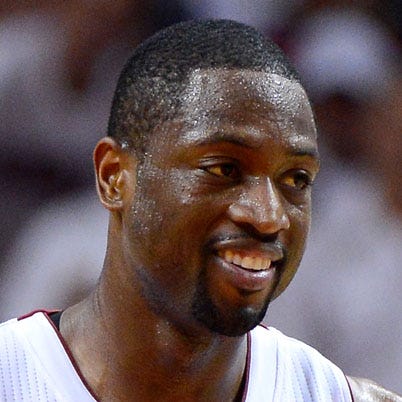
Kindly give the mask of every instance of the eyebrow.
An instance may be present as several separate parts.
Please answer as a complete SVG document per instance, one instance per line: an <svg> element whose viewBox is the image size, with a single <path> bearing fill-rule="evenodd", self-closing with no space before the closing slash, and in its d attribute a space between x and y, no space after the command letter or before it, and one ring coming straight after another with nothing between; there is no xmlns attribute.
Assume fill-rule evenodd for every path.
<svg viewBox="0 0 402 402"><path fill-rule="evenodd" d="M291 149L290 147L290 155L295 156L308 156L315 159L319 160L320 158L320 156L318 150L315 148L309 147L297 148L297 149L292 147Z"/></svg>
<svg viewBox="0 0 402 402"><path fill-rule="evenodd" d="M215 131L210 133L209 133L202 138L196 140L191 144L194 146L200 146L218 144L224 142L244 147L251 149L258 149L261 145L261 139L257 138L251 133L247 132L247 138L239 132Z"/></svg>
<svg viewBox="0 0 402 402"><path fill-rule="evenodd" d="M253 135L249 131L247 134L247 138L240 133L221 131L215 131L199 139L192 143L193 146L200 147L210 145L218 144L223 142L255 150L261 147L262 140ZM316 147L312 147L309 145L298 147L292 146L288 147L287 151L290 156L301 157L310 157L319 160L320 156Z"/></svg>

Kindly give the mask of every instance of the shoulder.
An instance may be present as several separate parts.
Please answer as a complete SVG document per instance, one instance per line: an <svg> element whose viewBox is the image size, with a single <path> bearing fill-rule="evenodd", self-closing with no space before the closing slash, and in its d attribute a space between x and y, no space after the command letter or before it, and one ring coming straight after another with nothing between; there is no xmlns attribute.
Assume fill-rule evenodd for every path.
<svg viewBox="0 0 402 402"><path fill-rule="evenodd" d="M17 320L18 319L14 318L0 324L0 341L1 339L0 346L0 363L4 358L4 354L7 349L7 342L13 338L16 325L17 325Z"/></svg>
<svg viewBox="0 0 402 402"><path fill-rule="evenodd" d="M34 361L37 359L36 352L31 346L32 342L35 342L35 328L40 322L41 318L38 313L26 319L20 320L16 318L6 321L0 325L0 371L2 374L0 380L0 392L5 401L22 400L33 391L32 386L40 382L37 378L38 374Z"/></svg>
<svg viewBox="0 0 402 402"><path fill-rule="evenodd" d="M385 389L379 385L372 381L367 379L361 378L352 377L348 376L348 380L352 391L355 402L373 402L377 401L398 402L402 402L402 397L392 392Z"/></svg>
<svg viewBox="0 0 402 402"><path fill-rule="evenodd" d="M0 325L0 389L1 401L23 401L27 400L44 401L78 401L92 402L96 401L76 370L73 362L64 346L61 338L49 318L47 312L38 311L17 319L10 320Z"/></svg>
<svg viewBox="0 0 402 402"><path fill-rule="evenodd" d="M268 364L261 363L265 358L267 362L269 353L270 366L275 365L275 400L344 401L352 401L351 392L346 377L340 368L327 359L316 350L303 342L287 336L275 329L258 326L251 333L252 353L259 355L258 360L260 361L259 370L269 370Z"/></svg>
<svg viewBox="0 0 402 402"><path fill-rule="evenodd" d="M42 347L46 348L46 344L42 340L48 338L48 335L52 330L46 315L44 312L33 312L32 314L19 318L14 318L5 322L0 325L0 366L7 364L9 369L13 369L18 370L23 369L18 365L27 365L27 360L29 355L34 355L36 350L36 346L42 342Z"/></svg>
<svg viewBox="0 0 402 402"><path fill-rule="evenodd" d="M276 345L278 360L278 364L293 364L308 365L312 372L316 368L328 368L329 371L339 373L344 377L344 375L340 369L314 348L301 341L286 335L272 327L259 326L252 331L252 339L259 339L259 344L268 342Z"/></svg>

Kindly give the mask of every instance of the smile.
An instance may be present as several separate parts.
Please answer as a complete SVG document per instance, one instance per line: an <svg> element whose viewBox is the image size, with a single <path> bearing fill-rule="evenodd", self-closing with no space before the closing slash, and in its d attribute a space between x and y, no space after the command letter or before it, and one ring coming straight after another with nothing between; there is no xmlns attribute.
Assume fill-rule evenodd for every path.
<svg viewBox="0 0 402 402"><path fill-rule="evenodd" d="M231 264L237 265L242 268L254 271L259 271L268 270L271 266L271 261L268 257L254 256L247 255L245 256L240 255L239 253L231 250L225 250L218 253L220 258Z"/></svg>

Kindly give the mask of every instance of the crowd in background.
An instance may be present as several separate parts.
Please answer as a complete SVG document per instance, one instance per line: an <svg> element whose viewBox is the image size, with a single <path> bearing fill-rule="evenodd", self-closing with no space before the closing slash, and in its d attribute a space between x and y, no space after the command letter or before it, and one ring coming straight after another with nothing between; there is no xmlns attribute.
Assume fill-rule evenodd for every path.
<svg viewBox="0 0 402 402"><path fill-rule="evenodd" d="M107 214L96 200L91 155L94 145L105 133L113 91L119 72L135 45L158 29L175 22L193 18L230 18L253 25L277 42L297 66L313 103L319 128L322 168L314 188L314 209L312 230L305 257L293 283L281 298L272 304L265 321L315 347L350 374L369 377L398 392L402 393L402 157L401 1L397 1L219 0L194 1L123 0L15 1L2 0L0 5L0 127L2 150L0 157L1 182L0 285L0 319L4 320L37 307L62 308L78 300L91 289L101 269L106 242Z"/></svg>

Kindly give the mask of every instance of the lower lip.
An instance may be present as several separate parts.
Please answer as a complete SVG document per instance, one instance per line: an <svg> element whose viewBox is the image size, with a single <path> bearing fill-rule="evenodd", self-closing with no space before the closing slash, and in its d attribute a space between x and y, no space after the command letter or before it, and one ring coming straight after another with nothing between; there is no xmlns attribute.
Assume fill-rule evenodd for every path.
<svg viewBox="0 0 402 402"><path fill-rule="evenodd" d="M216 261L221 268L221 272L225 275L225 279L233 286L238 289L243 291L254 292L260 291L272 286L275 278L275 273L276 271L275 266L271 266L269 269L256 271L246 269L232 263L226 261L220 257L216 257Z"/></svg>

